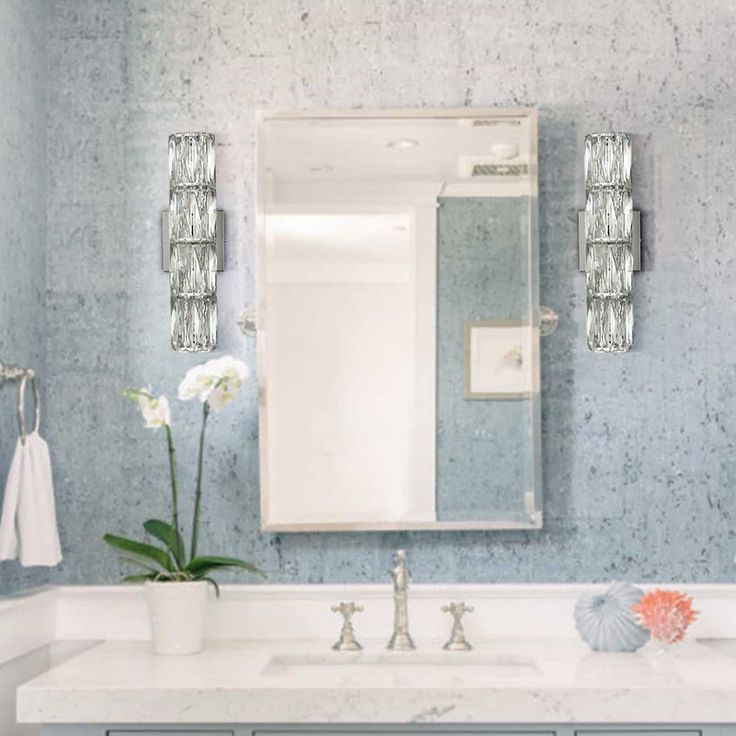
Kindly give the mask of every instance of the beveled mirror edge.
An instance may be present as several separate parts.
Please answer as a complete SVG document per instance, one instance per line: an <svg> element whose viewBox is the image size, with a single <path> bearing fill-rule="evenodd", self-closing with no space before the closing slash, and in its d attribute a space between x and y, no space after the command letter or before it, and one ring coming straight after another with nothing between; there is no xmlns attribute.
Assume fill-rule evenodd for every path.
<svg viewBox="0 0 736 736"><path fill-rule="evenodd" d="M275 523L270 521L265 438L267 434L265 367L266 344L265 321L259 317L265 314L264 294L265 262L264 253L266 234L263 196L265 139L264 128L268 121L351 118L356 119L387 118L401 119L460 118L466 117L483 118L525 117L529 118L530 237L529 280L529 301L533 324L539 327L539 237L538 214L538 111L530 107L463 107L445 108L423 108L263 110L256 110L255 157L256 186L254 196L256 246L254 286L257 322L256 364L258 381L259 483L261 530L269 533L427 531L495 531L536 530L543 529L541 447L541 380L539 339L536 343L533 356L536 386L540 386L540 392L529 399L532 412L531 425L531 444L534 461L533 488L525 494L527 513L489 521L477 520L458 521L324 522Z"/></svg>
<svg viewBox="0 0 736 736"><path fill-rule="evenodd" d="M538 511L524 518L517 520L478 521L474 520L462 521L400 522L360 522L310 523L262 524L262 531L273 533L335 532L402 532L425 531L513 531L536 530L543 528L543 512Z"/></svg>

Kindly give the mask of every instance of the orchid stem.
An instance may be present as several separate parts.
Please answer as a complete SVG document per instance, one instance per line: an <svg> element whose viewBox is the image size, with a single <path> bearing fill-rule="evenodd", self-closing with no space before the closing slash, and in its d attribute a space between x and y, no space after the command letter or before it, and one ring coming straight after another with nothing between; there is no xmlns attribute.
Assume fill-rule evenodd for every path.
<svg viewBox="0 0 736 736"><path fill-rule="evenodd" d="M196 482L195 502L192 528L191 551L191 560L196 559L199 528L201 497L202 486L203 464L204 445L206 425L209 412L209 404L206 400L203 405L203 413L202 424L199 443L198 466Z"/></svg>
<svg viewBox="0 0 736 736"><path fill-rule="evenodd" d="M178 518L178 493L176 463L176 456L171 428L168 424L165 427L168 446L168 453L171 483L172 501L172 526L177 533L179 531Z"/></svg>

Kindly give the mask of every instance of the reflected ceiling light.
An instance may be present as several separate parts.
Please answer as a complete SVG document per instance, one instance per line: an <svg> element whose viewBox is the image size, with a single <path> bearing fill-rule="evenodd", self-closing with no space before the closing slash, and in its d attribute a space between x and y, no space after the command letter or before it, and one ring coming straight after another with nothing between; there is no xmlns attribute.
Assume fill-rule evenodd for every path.
<svg viewBox="0 0 736 736"><path fill-rule="evenodd" d="M466 179L480 179L492 177L500 177L515 178L527 176L529 172L528 164L522 162L500 161L494 156L467 155L458 157L458 177Z"/></svg>
<svg viewBox="0 0 736 736"><path fill-rule="evenodd" d="M523 123L520 119L508 118L496 118L462 118L457 120L457 125L461 126L480 127L492 127L511 126L518 127Z"/></svg>
<svg viewBox="0 0 736 736"><path fill-rule="evenodd" d="M371 214L331 213L285 213L269 215L268 220L269 231L273 236L269 242L269 247L278 247L286 241L297 241L308 238L310 242L322 239L324 246L337 241L346 247L356 242L361 242L372 239L380 240L395 228L402 227L408 229L410 223L409 216L378 213Z"/></svg>
<svg viewBox="0 0 736 736"><path fill-rule="evenodd" d="M414 148L419 146L419 142L415 140L411 139L392 139L385 141L382 145L388 148L398 149L402 149L402 150Z"/></svg>
<svg viewBox="0 0 736 736"><path fill-rule="evenodd" d="M623 133L588 134L585 139L585 172L586 210L579 215L579 247L580 269L586 272L587 317L586 322L587 343L590 350L596 352L626 352L632 347L633 339L632 272L640 269L640 237L639 214L633 210L631 190L631 169L632 149L630 136Z"/></svg>

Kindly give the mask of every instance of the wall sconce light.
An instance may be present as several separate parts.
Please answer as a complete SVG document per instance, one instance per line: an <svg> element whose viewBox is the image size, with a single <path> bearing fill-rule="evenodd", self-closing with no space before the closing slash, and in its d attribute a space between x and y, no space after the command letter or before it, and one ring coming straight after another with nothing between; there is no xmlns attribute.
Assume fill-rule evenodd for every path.
<svg viewBox="0 0 736 736"><path fill-rule="evenodd" d="M212 350L217 344L217 315L216 272L224 267L224 213L216 209L215 140L211 133L177 133L169 136L169 209L162 214L163 269L170 272L171 343L173 350L187 352L203 352Z"/></svg>
<svg viewBox="0 0 736 736"><path fill-rule="evenodd" d="M631 191L631 137L623 133L598 133L585 136L585 172L586 210L579 214L579 268L586 273L587 311L586 328L588 348L595 352L624 352L630 350L633 339L632 272L640 269L640 213L633 210Z"/></svg>

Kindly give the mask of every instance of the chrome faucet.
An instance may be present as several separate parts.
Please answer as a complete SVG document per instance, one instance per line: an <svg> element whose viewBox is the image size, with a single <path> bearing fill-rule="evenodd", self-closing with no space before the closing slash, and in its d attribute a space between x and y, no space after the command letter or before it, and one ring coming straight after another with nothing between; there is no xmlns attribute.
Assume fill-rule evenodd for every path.
<svg viewBox="0 0 736 736"><path fill-rule="evenodd" d="M394 558L395 565L391 573L393 581L394 597L394 627L393 634L386 649L403 651L416 649L416 647L409 633L408 626L408 593L410 578L410 573L406 565L406 552L402 550L396 550Z"/></svg>

